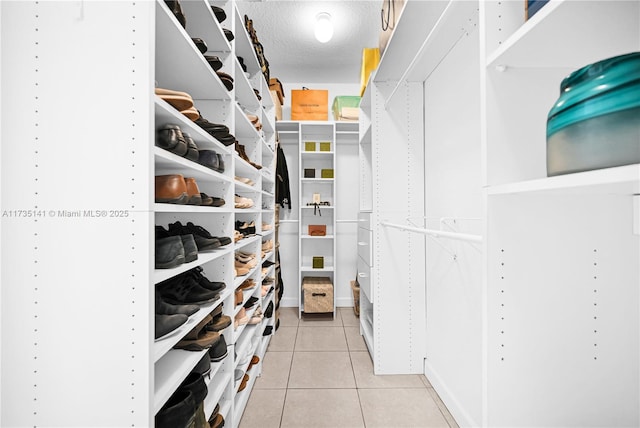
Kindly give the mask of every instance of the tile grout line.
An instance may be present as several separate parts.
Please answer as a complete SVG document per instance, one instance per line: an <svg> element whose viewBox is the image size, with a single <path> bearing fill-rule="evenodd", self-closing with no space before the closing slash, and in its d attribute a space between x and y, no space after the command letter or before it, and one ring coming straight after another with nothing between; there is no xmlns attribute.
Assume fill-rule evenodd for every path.
<svg viewBox="0 0 640 428"><path fill-rule="evenodd" d="M284 418L284 413L287 401L289 390L289 385L291 377L291 373L296 351L296 346L299 329L299 319L298 321L298 325L296 325L296 332L293 345L293 349L291 353L292 354L287 377L287 381L285 390L285 394L281 410L279 427L282 427L283 422Z"/></svg>

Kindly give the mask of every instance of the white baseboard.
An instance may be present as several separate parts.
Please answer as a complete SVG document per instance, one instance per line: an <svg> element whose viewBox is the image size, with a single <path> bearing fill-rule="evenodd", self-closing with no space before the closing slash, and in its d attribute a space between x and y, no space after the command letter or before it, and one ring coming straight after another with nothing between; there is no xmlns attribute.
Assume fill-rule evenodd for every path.
<svg viewBox="0 0 640 428"><path fill-rule="evenodd" d="M424 367L424 374L427 378L453 417L460 427L478 427L482 424L477 423L466 411L452 393L428 361L429 360L425 360Z"/></svg>

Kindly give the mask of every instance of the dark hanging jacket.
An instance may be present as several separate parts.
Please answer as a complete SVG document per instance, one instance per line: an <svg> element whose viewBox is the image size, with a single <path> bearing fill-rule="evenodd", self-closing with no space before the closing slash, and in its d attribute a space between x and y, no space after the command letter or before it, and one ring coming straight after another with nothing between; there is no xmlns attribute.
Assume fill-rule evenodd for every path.
<svg viewBox="0 0 640 428"><path fill-rule="evenodd" d="M284 208L286 204L290 210L291 208L291 199L288 169L284 152L278 143L277 149L276 172L276 203L278 203Z"/></svg>

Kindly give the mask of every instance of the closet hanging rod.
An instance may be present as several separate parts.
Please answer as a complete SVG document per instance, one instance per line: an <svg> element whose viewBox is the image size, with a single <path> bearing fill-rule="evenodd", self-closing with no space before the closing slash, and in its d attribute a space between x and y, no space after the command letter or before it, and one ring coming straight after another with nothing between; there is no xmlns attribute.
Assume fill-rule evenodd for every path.
<svg viewBox="0 0 640 428"><path fill-rule="evenodd" d="M357 223L359 222L358 219L348 219L344 220L336 220L336 223Z"/></svg>
<svg viewBox="0 0 640 428"><path fill-rule="evenodd" d="M411 232L418 233L440 238L445 238L464 241L469 242L482 243L482 236L463 233L442 231L438 230L421 228L413 227L402 225L386 222L381 222L380 225L401 230Z"/></svg>

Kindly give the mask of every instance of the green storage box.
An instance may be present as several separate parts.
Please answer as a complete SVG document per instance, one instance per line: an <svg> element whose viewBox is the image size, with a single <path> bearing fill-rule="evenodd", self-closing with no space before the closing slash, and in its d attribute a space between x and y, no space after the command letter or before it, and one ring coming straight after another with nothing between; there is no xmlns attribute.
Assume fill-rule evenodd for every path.
<svg viewBox="0 0 640 428"><path fill-rule="evenodd" d="M329 142L320 142L320 151L324 152L328 152L331 151L331 143Z"/></svg>
<svg viewBox="0 0 640 428"><path fill-rule="evenodd" d="M334 178L334 170L332 169L321 169L321 178Z"/></svg>
<svg viewBox="0 0 640 428"><path fill-rule="evenodd" d="M359 117L359 108L361 97L359 96L336 96L334 99L332 108L334 120L339 121L358 121Z"/></svg>
<svg viewBox="0 0 640 428"><path fill-rule="evenodd" d="M308 141L309 142L305 142L305 151L316 151L316 142Z"/></svg>
<svg viewBox="0 0 640 428"><path fill-rule="evenodd" d="M312 259L312 267L315 269L323 269L324 267L324 257L322 256L314 256Z"/></svg>

